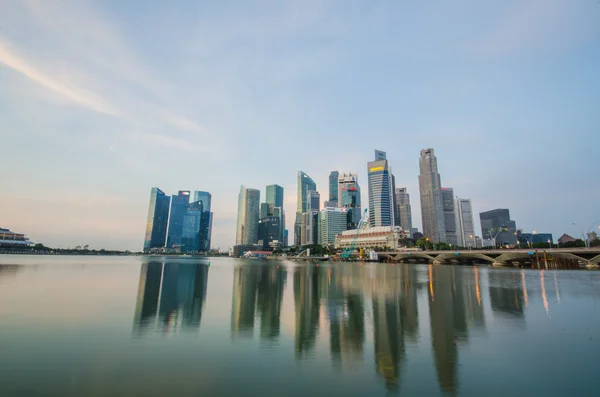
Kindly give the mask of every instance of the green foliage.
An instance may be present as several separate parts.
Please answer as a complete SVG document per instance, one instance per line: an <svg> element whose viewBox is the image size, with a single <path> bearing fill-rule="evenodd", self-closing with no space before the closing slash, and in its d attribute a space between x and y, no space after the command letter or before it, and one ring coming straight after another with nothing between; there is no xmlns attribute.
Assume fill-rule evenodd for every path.
<svg viewBox="0 0 600 397"><path fill-rule="evenodd" d="M428 243L425 237L421 237L416 241L416 245L419 249L420 248L424 249Z"/></svg>
<svg viewBox="0 0 600 397"><path fill-rule="evenodd" d="M561 248L568 248L585 247L585 243L583 240L579 239L575 241L573 241L567 242L563 244L560 245Z"/></svg>

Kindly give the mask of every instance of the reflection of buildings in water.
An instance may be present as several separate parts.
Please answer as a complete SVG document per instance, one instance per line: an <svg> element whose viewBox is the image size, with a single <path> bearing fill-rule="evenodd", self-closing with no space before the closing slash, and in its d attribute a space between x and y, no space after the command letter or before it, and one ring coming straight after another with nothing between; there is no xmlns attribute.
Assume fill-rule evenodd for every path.
<svg viewBox="0 0 600 397"><path fill-rule="evenodd" d="M284 287L286 276L286 268L270 266L264 266L261 271L260 280L258 286L257 308L261 318L260 334L262 339L276 339L280 333L280 318Z"/></svg>
<svg viewBox="0 0 600 397"><path fill-rule="evenodd" d="M413 265L402 265L400 269L401 279L400 312L400 319L402 327L407 338L414 341L418 340L419 328L417 298L418 273L416 267Z"/></svg>
<svg viewBox="0 0 600 397"><path fill-rule="evenodd" d="M208 266L204 264L166 263L144 263L141 268L135 317L135 327L138 333L143 333L143 329L159 327L167 333L175 329L198 328L207 291Z"/></svg>
<svg viewBox="0 0 600 397"><path fill-rule="evenodd" d="M295 269L294 276L294 293L296 322L295 349L297 357L302 357L303 353L310 351L314 347L319 323L319 312L320 308L319 295L319 267L300 266Z"/></svg>
<svg viewBox="0 0 600 397"><path fill-rule="evenodd" d="M526 291L521 286L523 282L521 275L514 272L495 271L488 273L490 302L493 311L511 315L514 318L520 318L524 319L524 313L525 297Z"/></svg>
<svg viewBox="0 0 600 397"><path fill-rule="evenodd" d="M342 292L341 296L335 296L338 294L329 294L327 307L330 323L330 347L332 360L338 367L348 363L362 361L362 355L365 332L364 319L364 303L361 295L353 292L346 293ZM331 288L335 288L334 283Z"/></svg>
<svg viewBox="0 0 600 397"><path fill-rule="evenodd" d="M399 382L401 361L405 360L405 354L404 331L400 317L401 317L399 299L381 294L374 293L373 298L373 315L374 337L374 348L376 367L377 372L385 379L386 385L389 389L399 389Z"/></svg>
<svg viewBox="0 0 600 397"><path fill-rule="evenodd" d="M430 266L430 279L429 302L432 346L435 360L436 371L439 385L442 391L447 392L457 391L457 364L458 360L457 339L462 338L466 339L468 335L467 330L467 322L465 312L465 302L463 298L463 273L454 267Z"/></svg>
<svg viewBox="0 0 600 397"><path fill-rule="evenodd" d="M485 319L480 286L480 270L476 267L474 265L472 269L466 269L462 272L462 276L465 280L463 288L462 288L465 307L466 320L469 328L485 328Z"/></svg>
<svg viewBox="0 0 600 397"><path fill-rule="evenodd" d="M262 339L273 339L278 337L280 332L280 314L286 275L285 269L278 266L264 265L244 265L234 269L234 283L232 303L232 317L231 324L232 336L253 337L255 318L260 314L260 334Z"/></svg>

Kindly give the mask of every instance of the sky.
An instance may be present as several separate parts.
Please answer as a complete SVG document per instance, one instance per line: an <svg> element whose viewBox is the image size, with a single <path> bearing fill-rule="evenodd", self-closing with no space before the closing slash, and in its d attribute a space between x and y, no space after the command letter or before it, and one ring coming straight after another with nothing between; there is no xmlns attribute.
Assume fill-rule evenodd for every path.
<svg viewBox="0 0 600 397"><path fill-rule="evenodd" d="M519 229L579 236L600 222L600 185L597 178L600 137L600 1L592 0L427 1L423 2L328 0L276 1L174 1L0 0L0 156L4 168L0 180L0 226L25 233L35 242L64 247L88 244L93 248L142 249L151 186L173 195L179 190L205 190L213 193L213 248L226 249L234 244L239 185L260 189L263 200L266 185L277 183L285 188L286 223L292 237L295 214L297 170L303 170L315 180L322 197L328 196L327 178L330 171L357 172L365 206L367 202L367 162L373 159L375 149L385 150L399 186L407 186L411 199L414 226L421 227L418 187L418 158L422 148L435 148L443 186L454 188L455 196L472 199L474 213L497 208L508 208Z"/></svg>

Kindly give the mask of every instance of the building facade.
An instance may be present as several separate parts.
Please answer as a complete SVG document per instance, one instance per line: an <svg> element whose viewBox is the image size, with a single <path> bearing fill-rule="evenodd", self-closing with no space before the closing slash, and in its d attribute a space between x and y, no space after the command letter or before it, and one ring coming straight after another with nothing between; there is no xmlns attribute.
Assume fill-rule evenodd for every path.
<svg viewBox="0 0 600 397"><path fill-rule="evenodd" d="M283 208L284 196L284 188L276 184L266 186L266 195L265 202L272 205L274 207L278 207Z"/></svg>
<svg viewBox="0 0 600 397"><path fill-rule="evenodd" d="M319 230L318 240L320 245L325 246L335 244L335 237L347 229L347 209L343 208L325 208L320 211L318 216Z"/></svg>
<svg viewBox="0 0 600 397"><path fill-rule="evenodd" d="M483 239L492 239L492 245L513 246L517 244L517 232L515 222L510 219L510 214L508 209L497 209L480 213L480 219Z"/></svg>
<svg viewBox="0 0 600 397"><path fill-rule="evenodd" d="M297 184L297 206L296 217L294 227L294 245L300 245L301 233L301 229L302 213L306 212L308 208L307 197L307 193L311 190L316 191L316 185L314 181L305 173L301 171L298 171Z"/></svg>
<svg viewBox="0 0 600 397"><path fill-rule="evenodd" d="M320 210L320 194L318 191L310 190L307 194L307 211L316 210Z"/></svg>
<svg viewBox="0 0 600 397"><path fill-rule="evenodd" d="M268 216L259 220L258 225L258 231L259 235L258 240L258 244L265 250L272 250L280 247L284 242L280 240L281 228L281 218L277 216Z"/></svg>
<svg viewBox="0 0 600 397"><path fill-rule="evenodd" d="M27 247L33 243L22 233L17 233L5 228L0 228L0 248L22 248Z"/></svg>
<svg viewBox="0 0 600 397"><path fill-rule="evenodd" d="M211 206L212 196L209 192L203 191L195 191L193 195L193 202L202 201L202 213L199 248L200 251L209 251L211 247L212 230L213 214L211 211Z"/></svg>
<svg viewBox="0 0 600 397"><path fill-rule="evenodd" d="M409 232L412 228L412 215L411 210L410 197L405 187L395 189L396 198L397 212L399 216L399 226L405 231Z"/></svg>
<svg viewBox="0 0 600 397"><path fill-rule="evenodd" d="M442 188L442 197L444 217L444 222L446 238L446 242L451 245L455 246L459 245L457 218L453 188Z"/></svg>
<svg viewBox="0 0 600 397"><path fill-rule="evenodd" d="M312 210L302 214L302 224L301 245L306 246L317 245L319 242L319 211L312 211Z"/></svg>
<svg viewBox="0 0 600 397"><path fill-rule="evenodd" d="M429 148L421 150L419 166L420 168L419 182L421 206L423 229L423 234L433 242L446 242L444 216L441 188L441 179L438 172L437 161L434 153L434 149Z"/></svg>
<svg viewBox="0 0 600 397"><path fill-rule="evenodd" d="M393 197L391 172L384 152L376 150L376 160L368 163L368 174L369 218L369 223L371 227L382 226L392 226L394 222L394 210L393 205L394 201Z"/></svg>
<svg viewBox="0 0 600 397"><path fill-rule="evenodd" d="M471 201L470 199L466 199L456 198L457 225L458 233L457 231L458 240L457 245L463 247L476 248L476 237L474 228L474 224Z"/></svg>
<svg viewBox="0 0 600 397"><path fill-rule="evenodd" d="M196 253L201 250L200 247L201 229L202 223L203 205L202 201L195 201L197 202L190 203L183 218L183 224L181 242L181 252L186 253Z"/></svg>
<svg viewBox="0 0 600 397"><path fill-rule="evenodd" d="M178 251L181 247L184 218L190 202L190 191L179 191L177 195L172 195L169 213L169 221L166 248Z"/></svg>
<svg viewBox="0 0 600 397"><path fill-rule="evenodd" d="M344 173L339 176L338 191L339 207L348 209L348 229L353 229L357 228L362 216L361 205L361 192L357 175L352 173L346 174Z"/></svg>
<svg viewBox="0 0 600 397"><path fill-rule="evenodd" d="M347 230L337 235L335 241L335 249L341 249L350 248L354 241L356 250L361 248L366 249L378 247L388 247L392 250L397 250L403 246L399 242L409 235L400 226L381 226L379 227L365 227L354 230Z"/></svg>
<svg viewBox="0 0 600 397"><path fill-rule="evenodd" d="M153 249L160 249L164 248L166 240L170 202L170 197L157 187L153 187L151 190L149 209L147 220L143 252L148 252Z"/></svg>
<svg viewBox="0 0 600 397"><path fill-rule="evenodd" d="M238 201L238 206L236 238L236 245L249 245L258 243L258 225L259 217L260 191L256 189L252 189L241 186Z"/></svg>
<svg viewBox="0 0 600 397"><path fill-rule="evenodd" d="M339 198L338 193L338 185L339 171L331 171L329 178L329 195L328 204L324 207L337 207Z"/></svg>

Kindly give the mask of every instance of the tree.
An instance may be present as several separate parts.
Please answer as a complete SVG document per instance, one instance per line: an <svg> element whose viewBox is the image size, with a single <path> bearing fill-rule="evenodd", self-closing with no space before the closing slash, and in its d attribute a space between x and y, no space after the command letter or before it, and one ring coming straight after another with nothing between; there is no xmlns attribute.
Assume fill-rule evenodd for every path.
<svg viewBox="0 0 600 397"><path fill-rule="evenodd" d="M39 250L37 251L43 250L47 250L48 248L44 246L44 245L40 243L36 243L33 247L34 250Z"/></svg>
<svg viewBox="0 0 600 397"><path fill-rule="evenodd" d="M416 241L416 245L417 247L422 249L426 249L428 243L425 237L421 237Z"/></svg>

